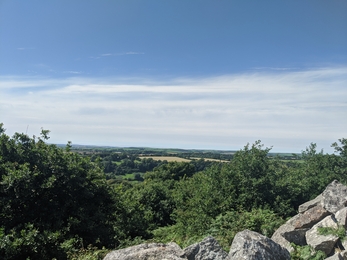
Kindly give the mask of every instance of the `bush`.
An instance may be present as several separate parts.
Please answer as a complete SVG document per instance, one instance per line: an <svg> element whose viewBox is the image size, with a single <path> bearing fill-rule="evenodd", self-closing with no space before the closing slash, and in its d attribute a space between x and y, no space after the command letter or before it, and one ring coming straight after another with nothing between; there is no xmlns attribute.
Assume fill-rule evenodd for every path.
<svg viewBox="0 0 347 260"><path fill-rule="evenodd" d="M65 259L69 250L83 248L83 244L88 245L114 247L122 237L123 206L114 190L108 185L101 169L87 158L82 157L76 153L70 152L71 146L69 142L65 150L45 143L48 138L48 130L42 130L41 137L37 138L17 133L11 138L5 134L0 123L0 229L0 254L3 259L50 259L54 258Z"/></svg>
<svg viewBox="0 0 347 260"><path fill-rule="evenodd" d="M317 250L319 251L316 251L311 247L309 245L303 246L299 246L292 243L291 245L292 245L294 249L295 250L291 252L291 259L296 260L322 260L326 258L326 256L324 252Z"/></svg>
<svg viewBox="0 0 347 260"><path fill-rule="evenodd" d="M214 236L221 244L225 250L229 250L231 244L235 235L239 232L246 229L257 232L270 238L277 228L284 223L284 220L276 215L275 213L270 210L254 209L249 212L243 212L229 211L225 213L220 215L214 220L208 233Z"/></svg>

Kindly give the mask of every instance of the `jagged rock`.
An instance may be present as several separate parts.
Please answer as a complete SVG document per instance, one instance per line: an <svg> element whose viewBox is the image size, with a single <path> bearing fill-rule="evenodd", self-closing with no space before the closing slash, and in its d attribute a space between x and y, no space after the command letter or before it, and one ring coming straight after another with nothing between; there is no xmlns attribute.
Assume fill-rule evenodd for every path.
<svg viewBox="0 0 347 260"><path fill-rule="evenodd" d="M295 229L293 225L288 224L292 222L289 220L288 222L278 228L272 236L271 238L272 240L288 250L290 252L291 252L295 249L291 246L291 243L295 243L295 244L303 246L307 244L305 234L308 229Z"/></svg>
<svg viewBox="0 0 347 260"><path fill-rule="evenodd" d="M192 245L184 249L185 254L188 260L223 260L227 258L228 254L228 253L224 251L217 241L213 237L209 236L210 237L207 237L202 241L198 243Z"/></svg>
<svg viewBox="0 0 347 260"><path fill-rule="evenodd" d="M319 195L314 199L304 203L305 204L300 205L298 209L299 214L300 213L303 213L309 209L319 205L322 205L323 201L323 197L321 193L320 195Z"/></svg>
<svg viewBox="0 0 347 260"><path fill-rule="evenodd" d="M325 209L320 205L311 208L306 211L302 214L299 214L299 215L293 223L294 229L310 228L315 224L322 220L323 219L327 216L331 214Z"/></svg>
<svg viewBox="0 0 347 260"><path fill-rule="evenodd" d="M314 225L310 230L306 232L306 238L307 244L311 246L316 250L320 250L324 252L325 254L329 255L332 251L335 245L339 238L337 236L331 235L320 235L318 229L320 227L327 227L338 228L338 226L332 216L328 216L321 221Z"/></svg>
<svg viewBox="0 0 347 260"><path fill-rule="evenodd" d="M347 258L347 250L343 250L340 254L343 258L344 259L346 260Z"/></svg>
<svg viewBox="0 0 347 260"><path fill-rule="evenodd" d="M345 259L340 253L336 253L338 254L335 254L327 258L324 259L326 260L344 260Z"/></svg>
<svg viewBox="0 0 347 260"><path fill-rule="evenodd" d="M310 229L293 229L295 230L283 232L282 236L288 241L291 243L296 243L294 244L298 245L302 246L307 245L306 238L305 236L306 232Z"/></svg>
<svg viewBox="0 0 347 260"><path fill-rule="evenodd" d="M290 255L287 249L284 248L270 239L258 233L249 230L245 230L236 234L232 243L229 254L227 259L230 260L238 259L257 260L267 259L268 260L285 260L290 259Z"/></svg>
<svg viewBox="0 0 347 260"><path fill-rule="evenodd" d="M347 243L346 239L345 239L341 241L341 244L344 249L347 250Z"/></svg>
<svg viewBox="0 0 347 260"><path fill-rule="evenodd" d="M157 243L151 243L147 244L147 243L134 246L123 249L113 251L107 254L104 260L135 260L133 259L140 260L184 260L182 259L188 260L185 256L184 251L175 243L172 242L167 244Z"/></svg>
<svg viewBox="0 0 347 260"><path fill-rule="evenodd" d="M347 207L346 207L342 209L337 212L336 211L335 217L339 224L346 228L347 226Z"/></svg>
<svg viewBox="0 0 347 260"><path fill-rule="evenodd" d="M342 259L347 260L347 240L340 241L338 237L334 235L319 235L318 227L331 227L336 229L340 226L347 227L347 187L335 180L327 186L323 193L314 199L299 206L300 213L290 219L286 223L276 230L271 239L252 231L247 230L237 233L232 243L229 254L224 251L213 237L208 237L199 243L190 246L183 250L175 243L164 244L158 243L143 244L111 252L107 254L104 260L169 260L237 260L241 259L254 260L290 260L290 252L294 250L290 243L303 246L307 244L311 246L316 250L321 250L330 257L325 259L335 260Z"/></svg>
<svg viewBox="0 0 347 260"><path fill-rule="evenodd" d="M336 212L345 207L346 207L347 203L347 187L336 180L333 181L333 182L329 184L323 192L322 194L323 198L323 204L325 209L335 214Z"/></svg>
<svg viewBox="0 0 347 260"><path fill-rule="evenodd" d="M291 225L287 223L285 223L277 229L274 233L271 238L272 240L288 250L290 252L294 251L294 249L291 245L289 241L285 238L284 239L283 233L289 232L294 230L294 227Z"/></svg>

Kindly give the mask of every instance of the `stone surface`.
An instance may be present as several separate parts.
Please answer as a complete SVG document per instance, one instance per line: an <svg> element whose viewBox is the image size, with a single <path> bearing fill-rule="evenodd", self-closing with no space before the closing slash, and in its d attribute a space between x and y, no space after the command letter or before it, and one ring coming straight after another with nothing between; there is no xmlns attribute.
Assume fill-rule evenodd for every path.
<svg viewBox="0 0 347 260"><path fill-rule="evenodd" d="M319 250L323 251L327 255L329 255L332 251L334 247L334 246L338 240L338 237L333 235L320 235L318 229L320 227L325 227L338 228L338 226L332 216L328 216L321 221L314 225L310 230L306 232L306 240L308 245L312 246L315 250Z"/></svg>
<svg viewBox="0 0 347 260"><path fill-rule="evenodd" d="M320 205L318 205L309 209L302 214L299 214L299 215L293 223L294 229L310 228L315 224L322 220L323 219L332 213L329 212Z"/></svg>
<svg viewBox="0 0 347 260"><path fill-rule="evenodd" d="M288 241L291 243L295 243L297 245L303 246L307 245L306 238L305 236L306 232L310 229L295 229L291 231L290 230L283 232L282 236Z"/></svg>
<svg viewBox="0 0 347 260"><path fill-rule="evenodd" d="M336 253L338 254L335 254L327 258L324 259L328 260L344 260L344 258L340 253Z"/></svg>
<svg viewBox="0 0 347 260"><path fill-rule="evenodd" d="M333 182L329 184L323 192L322 194L323 198L323 205L326 210L335 214L336 212L345 207L346 207L347 203L347 187L336 180L333 181Z"/></svg>
<svg viewBox="0 0 347 260"><path fill-rule="evenodd" d="M238 259L257 260L261 260L265 259L270 260L285 260L290 259L290 255L288 251L284 248L270 239L258 233L248 230L244 230L244 231L237 233L232 243L229 254L227 259L230 260Z"/></svg>
<svg viewBox="0 0 347 260"><path fill-rule="evenodd" d="M213 237L208 237L200 242L190 246L183 250L175 243L164 244L158 243L143 244L119 250L111 251L103 260L128 260L132 259L143 260L233 260L241 259L254 260L281 260L290 259L290 252L294 250L290 243L303 246L307 244L311 246L316 250L320 250L329 256L327 259L333 260L342 259L347 260L347 240L340 241L338 237L334 235L320 235L318 231L319 227L326 227L337 228L341 226L347 227L347 187L335 180L327 186L323 193L314 199L299 206L300 213L290 219L283 225L276 230L271 239L253 231L245 230L236 234L228 254L224 251Z"/></svg>
<svg viewBox="0 0 347 260"><path fill-rule="evenodd" d="M346 228L347 226L347 207L346 207L342 209L337 212L336 211L335 217L339 224L340 225L341 225Z"/></svg>
<svg viewBox="0 0 347 260"><path fill-rule="evenodd" d="M321 193L320 195L319 195L314 199L310 201L303 203L305 204L300 205L298 209L299 213L303 213L309 209L314 207L318 205L322 205L323 201L323 197Z"/></svg>
<svg viewBox="0 0 347 260"><path fill-rule="evenodd" d="M194 244L184 249L185 254L188 260L223 260L227 258L228 254L228 253L224 251L217 241L213 237L209 236L199 243Z"/></svg>
<svg viewBox="0 0 347 260"><path fill-rule="evenodd" d="M340 253L343 258L343 259L347 260L347 250L344 250Z"/></svg>
<svg viewBox="0 0 347 260"><path fill-rule="evenodd" d="M161 244L163 243L152 243L148 244L142 244L130 247L123 249L113 251L109 253L105 256L104 260L135 260L133 259L142 260L180 260L187 259L185 256L184 251L175 243Z"/></svg>
<svg viewBox="0 0 347 260"><path fill-rule="evenodd" d="M347 240L345 239L346 240L342 240L341 243L342 247L346 250L347 250Z"/></svg>
<svg viewBox="0 0 347 260"><path fill-rule="evenodd" d="M287 223L285 223L277 229L274 233L271 238L272 240L288 250L290 252L294 251L294 249L291 245L289 241L285 238L284 239L283 233L293 231L294 229L295 228L291 225Z"/></svg>
<svg viewBox="0 0 347 260"><path fill-rule="evenodd" d="M289 223L293 222L291 219L277 229L274 233L271 238L272 240L288 250L290 252L291 252L295 249L291 246L291 243L295 243L295 244L303 246L307 244L305 234L308 229L295 229L293 225ZM294 220L296 217L295 215Z"/></svg>

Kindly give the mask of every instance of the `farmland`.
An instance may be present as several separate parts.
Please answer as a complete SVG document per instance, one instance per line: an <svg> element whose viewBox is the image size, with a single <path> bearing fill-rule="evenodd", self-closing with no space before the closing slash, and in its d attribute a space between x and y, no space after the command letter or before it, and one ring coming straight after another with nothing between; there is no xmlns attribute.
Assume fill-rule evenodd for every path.
<svg viewBox="0 0 347 260"><path fill-rule="evenodd" d="M141 159L147 158L146 159L150 158L154 160L160 161L175 162L189 162L192 160L188 159L187 159L175 156L139 156L140 160Z"/></svg>

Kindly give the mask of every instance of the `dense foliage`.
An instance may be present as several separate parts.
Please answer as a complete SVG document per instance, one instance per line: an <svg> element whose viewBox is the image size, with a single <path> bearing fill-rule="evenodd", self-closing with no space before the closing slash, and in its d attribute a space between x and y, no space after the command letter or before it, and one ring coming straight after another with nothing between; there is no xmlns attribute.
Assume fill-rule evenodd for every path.
<svg viewBox="0 0 347 260"><path fill-rule="evenodd" d="M48 145L43 141L48 138L48 131L42 129L41 138L30 138L26 135L17 133L10 139L5 133L1 126L0 145L0 222L1 229L0 236L0 254L3 259L51 259L55 257L61 259L66 258L68 253L77 248L90 244L111 247L118 243L117 230L121 221L120 217L123 211L122 204L106 181L99 167L89 160L69 151L69 144L64 151L54 145Z"/></svg>
<svg viewBox="0 0 347 260"><path fill-rule="evenodd" d="M153 162L153 160L139 160L136 154L117 153L108 153L100 158L94 154L81 154L71 151L71 143L66 144L65 149L46 143L49 131L43 129L39 138L17 133L12 137L7 136L1 123L0 128L0 254L3 259L81 259L88 254L96 259L107 249L119 248L144 241L175 241L183 247L201 239L207 235L213 235L227 250L237 232L247 228L269 236L289 217L295 214L299 205L313 198L324 190L326 185L335 179L347 183L347 139L340 139L338 143L333 143L336 154L324 154L323 151L317 152L315 144L310 144L296 160L284 160L268 155L271 149L264 148L259 140L251 145L247 144L244 148L234 154L230 162L207 162L201 159L190 162ZM111 181L118 176L113 169L111 176L103 171L122 165L128 165L130 169L146 169L137 182L118 179ZM303 251L307 248L297 248L296 260Z"/></svg>

